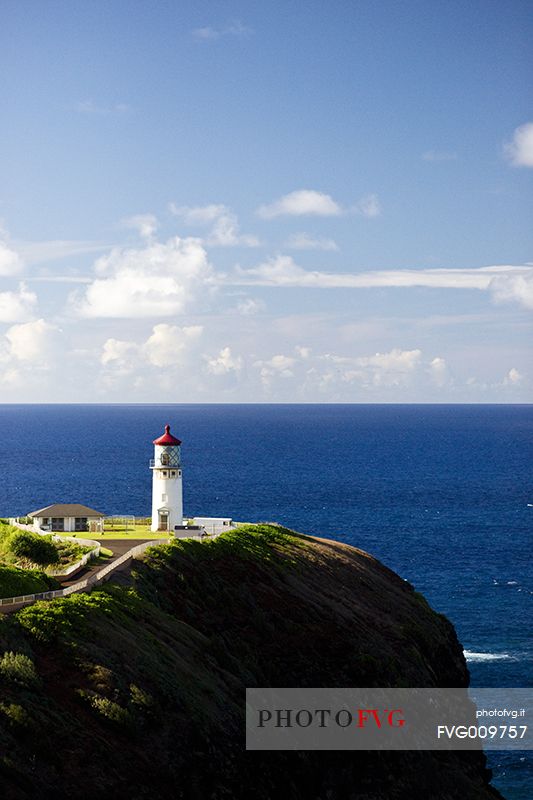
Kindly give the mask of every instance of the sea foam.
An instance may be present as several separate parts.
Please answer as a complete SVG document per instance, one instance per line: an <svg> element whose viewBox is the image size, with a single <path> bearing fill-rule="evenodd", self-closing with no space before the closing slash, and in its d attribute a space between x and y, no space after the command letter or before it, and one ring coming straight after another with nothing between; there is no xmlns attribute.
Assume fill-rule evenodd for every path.
<svg viewBox="0 0 533 800"><path fill-rule="evenodd" d="M512 659L512 656L507 653L492 653L474 652L466 650L464 651L465 659L469 662L485 662L492 661L505 660Z"/></svg>

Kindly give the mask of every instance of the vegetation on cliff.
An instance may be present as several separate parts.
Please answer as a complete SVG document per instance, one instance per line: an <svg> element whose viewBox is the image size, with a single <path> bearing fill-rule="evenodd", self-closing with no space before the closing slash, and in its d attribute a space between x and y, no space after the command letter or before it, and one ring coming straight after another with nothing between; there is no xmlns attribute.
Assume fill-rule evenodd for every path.
<svg viewBox="0 0 533 800"><path fill-rule="evenodd" d="M467 686L468 674L452 624L433 611L411 586L367 554L336 542L307 538L273 525L255 525L228 532L212 542L181 541L149 550L144 561L136 563L125 585L109 584L102 590L29 606L0 621L0 787L4 798L163 798L190 800L288 797L294 799L468 798L483 800L500 796L489 787L481 753L387 752L246 752L244 748L244 688L255 686Z"/></svg>
<svg viewBox="0 0 533 800"><path fill-rule="evenodd" d="M74 542L57 540L51 535L43 535L27 530L23 530L0 521L0 598L27 593L37 593L58 585L55 581L46 583L43 573L38 568L52 568L59 571L78 560L92 548L82 546ZM9 570L4 567L17 568Z"/></svg>

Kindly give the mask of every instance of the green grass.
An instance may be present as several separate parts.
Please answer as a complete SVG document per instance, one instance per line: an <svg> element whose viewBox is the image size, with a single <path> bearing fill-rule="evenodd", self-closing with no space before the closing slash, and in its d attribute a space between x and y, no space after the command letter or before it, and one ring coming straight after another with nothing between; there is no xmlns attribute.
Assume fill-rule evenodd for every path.
<svg viewBox="0 0 533 800"><path fill-rule="evenodd" d="M105 528L103 533L92 533L84 535L99 541L107 539L155 539L167 538L170 534L166 531L160 531L152 532L149 525L140 525L128 526L127 530L123 524L112 526L106 524Z"/></svg>
<svg viewBox="0 0 533 800"><path fill-rule="evenodd" d="M0 564L0 597L3 598L43 592L59 588L59 583L54 579L48 576L44 572L37 570L26 570L5 566Z"/></svg>

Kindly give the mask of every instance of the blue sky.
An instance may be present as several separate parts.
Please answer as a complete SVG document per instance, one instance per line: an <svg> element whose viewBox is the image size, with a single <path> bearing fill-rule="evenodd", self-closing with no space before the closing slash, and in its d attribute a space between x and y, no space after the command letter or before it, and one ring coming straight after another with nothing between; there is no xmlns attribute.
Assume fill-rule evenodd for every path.
<svg viewBox="0 0 533 800"><path fill-rule="evenodd" d="M531 402L532 374L530 349L533 290L531 203L533 156L532 60L533 8L531 2L118 2L3 2L0 42L3 123L0 133L0 401L191 402Z"/></svg>

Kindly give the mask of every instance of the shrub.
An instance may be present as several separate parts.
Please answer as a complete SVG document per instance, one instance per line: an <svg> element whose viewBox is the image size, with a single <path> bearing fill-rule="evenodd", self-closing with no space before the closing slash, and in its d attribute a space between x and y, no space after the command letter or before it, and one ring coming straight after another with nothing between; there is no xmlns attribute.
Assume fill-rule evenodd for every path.
<svg viewBox="0 0 533 800"><path fill-rule="evenodd" d="M18 559L24 559L37 565L44 566L57 563L59 559L57 549L49 538L26 531L22 531L10 537L9 546L9 551Z"/></svg>
<svg viewBox="0 0 533 800"><path fill-rule="evenodd" d="M36 570L28 570L0 565L0 597L5 598L44 592L60 588L60 584L55 580L47 575L43 572Z"/></svg>
<svg viewBox="0 0 533 800"><path fill-rule="evenodd" d="M31 719L28 713L21 705L12 703L9 704L5 703L0 703L0 712L4 714L6 717L10 726L15 727L27 728L31 727Z"/></svg>
<svg viewBox="0 0 533 800"><path fill-rule="evenodd" d="M101 718L113 726L123 729L129 729L133 721L130 712L115 702L107 698L86 690L77 690L80 697L89 703L93 711Z"/></svg>
<svg viewBox="0 0 533 800"><path fill-rule="evenodd" d="M0 676L13 683L28 687L35 686L39 681L33 662L27 655L10 651L5 652L0 660Z"/></svg>

